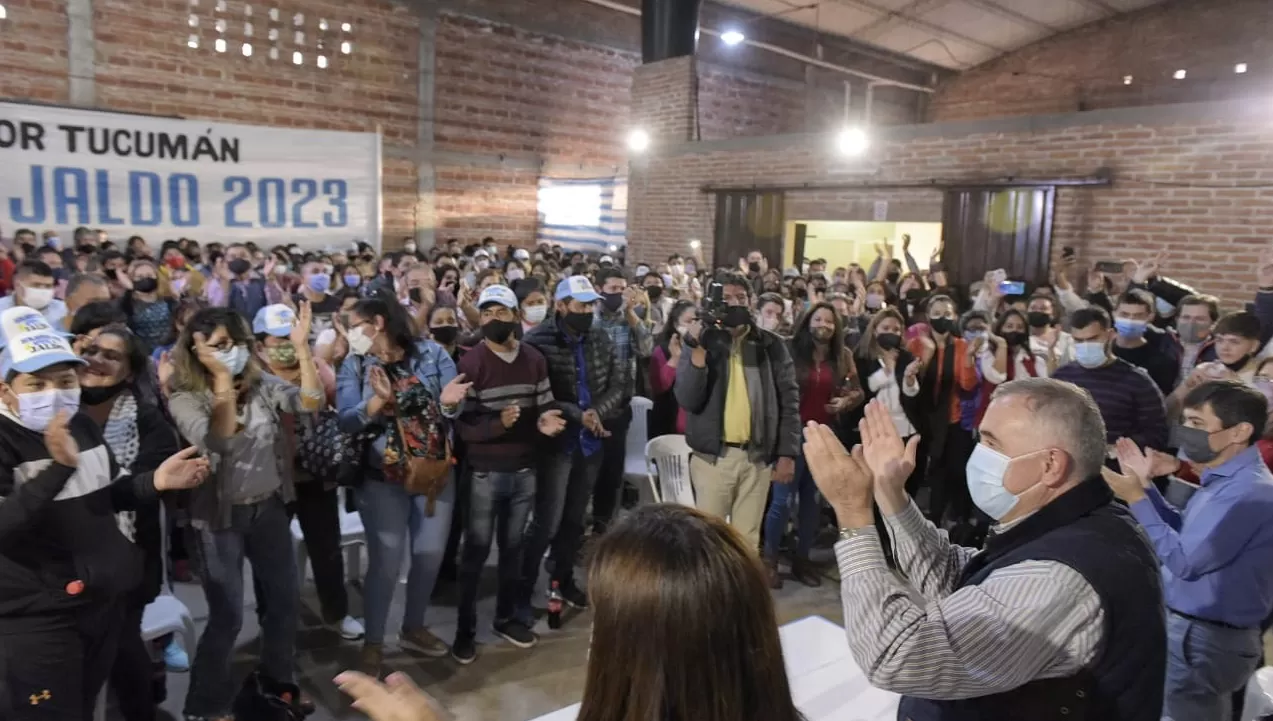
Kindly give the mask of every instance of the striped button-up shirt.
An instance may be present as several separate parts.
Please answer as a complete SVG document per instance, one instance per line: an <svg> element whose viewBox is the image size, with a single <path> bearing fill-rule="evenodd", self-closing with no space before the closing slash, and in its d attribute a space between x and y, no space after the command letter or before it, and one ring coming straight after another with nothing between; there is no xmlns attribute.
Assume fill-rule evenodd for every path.
<svg viewBox="0 0 1273 721"><path fill-rule="evenodd" d="M945 533L926 521L914 504L887 520L902 578L889 570L874 526L835 546L842 582L842 598L849 648L874 687L936 701L973 698L1009 691L1034 680L1071 676L1093 660L1103 636L1103 612L1098 594L1078 572L1056 561L1026 561L993 571L982 583L955 590L963 568L977 551L952 544ZM927 603L916 603L916 593Z"/></svg>

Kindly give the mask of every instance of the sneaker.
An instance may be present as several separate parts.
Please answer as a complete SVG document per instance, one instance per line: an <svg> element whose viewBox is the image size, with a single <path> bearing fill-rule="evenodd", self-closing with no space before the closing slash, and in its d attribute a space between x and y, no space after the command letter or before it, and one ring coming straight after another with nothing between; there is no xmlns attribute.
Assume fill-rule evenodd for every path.
<svg viewBox="0 0 1273 721"><path fill-rule="evenodd" d="M175 639L172 639L163 650L163 660L166 670L170 672L181 673L190 671L190 661L187 652L178 645Z"/></svg>
<svg viewBox="0 0 1273 721"><path fill-rule="evenodd" d="M383 660L383 644L364 643L360 655L357 670L373 678L379 679Z"/></svg>
<svg viewBox="0 0 1273 721"><path fill-rule="evenodd" d="M342 638L346 640L358 640L364 637L365 631L363 624L358 620L350 616L346 616L336 625L335 629Z"/></svg>
<svg viewBox="0 0 1273 721"><path fill-rule="evenodd" d="M475 661L477 654L476 644L473 636L457 636L450 650L450 654L453 660L461 665L468 665Z"/></svg>
<svg viewBox="0 0 1273 721"><path fill-rule="evenodd" d="M571 607L578 610L583 610L588 608L588 599L586 593L579 589L577 585L573 582L567 582L562 585L561 592L564 601Z"/></svg>
<svg viewBox="0 0 1273 721"><path fill-rule="evenodd" d="M493 626L494 633L518 648L527 649L534 647L538 643L539 637L527 627L515 619L511 619L503 622L496 622Z"/></svg>
<svg viewBox="0 0 1273 721"><path fill-rule="evenodd" d="M400 646L413 650L427 657L438 658L446 656L449 650L447 644L426 629L418 628L419 629L404 630L400 635Z"/></svg>

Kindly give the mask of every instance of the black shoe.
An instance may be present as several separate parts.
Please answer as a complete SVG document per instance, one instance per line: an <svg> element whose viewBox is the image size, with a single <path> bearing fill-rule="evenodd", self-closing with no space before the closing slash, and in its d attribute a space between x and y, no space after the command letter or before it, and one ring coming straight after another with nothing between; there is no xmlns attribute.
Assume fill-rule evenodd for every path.
<svg viewBox="0 0 1273 721"><path fill-rule="evenodd" d="M475 661L477 654L476 644L474 638L470 636L457 636L450 650L450 654L454 661L462 665L468 665Z"/></svg>
<svg viewBox="0 0 1273 721"><path fill-rule="evenodd" d="M518 648L529 649L537 645L539 637L524 625L515 619L511 619L503 622L496 622L493 626L494 633Z"/></svg>
<svg viewBox="0 0 1273 721"><path fill-rule="evenodd" d="M583 610L588 608L588 599L586 594L582 591L572 582L566 582L561 589L561 593L564 601L572 608L579 610Z"/></svg>

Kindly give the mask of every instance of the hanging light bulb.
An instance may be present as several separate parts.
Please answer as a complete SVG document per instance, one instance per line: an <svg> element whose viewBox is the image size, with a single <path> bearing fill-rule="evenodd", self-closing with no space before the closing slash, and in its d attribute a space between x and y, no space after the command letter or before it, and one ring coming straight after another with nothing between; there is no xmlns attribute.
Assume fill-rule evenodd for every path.
<svg viewBox="0 0 1273 721"><path fill-rule="evenodd" d="M242 46L242 55L245 57L251 57L253 53L253 46L249 43L244 43Z"/></svg>

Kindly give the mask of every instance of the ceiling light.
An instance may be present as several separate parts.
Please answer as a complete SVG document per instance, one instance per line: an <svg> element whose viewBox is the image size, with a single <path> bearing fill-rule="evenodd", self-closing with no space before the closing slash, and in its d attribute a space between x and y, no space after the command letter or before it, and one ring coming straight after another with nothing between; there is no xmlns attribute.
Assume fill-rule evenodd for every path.
<svg viewBox="0 0 1273 721"><path fill-rule="evenodd" d="M189 35L187 42L188 47L192 49L197 49L199 46L199 41L198 36L194 35Z"/></svg>
<svg viewBox="0 0 1273 721"><path fill-rule="evenodd" d="M1133 82L1133 75L1125 75L1123 78L1123 85L1131 85Z"/></svg>
<svg viewBox="0 0 1273 721"><path fill-rule="evenodd" d="M1248 67L1246 63L1237 63L1234 68L1234 72L1237 74L1243 74L1247 72Z"/></svg>
<svg viewBox="0 0 1273 721"><path fill-rule="evenodd" d="M1174 72L1174 78L1178 80L1184 80L1187 76L1187 71L1184 69L1180 69Z"/></svg>
<svg viewBox="0 0 1273 721"><path fill-rule="evenodd" d="M295 65L303 65L303 54L298 51L293 53L292 60Z"/></svg>
<svg viewBox="0 0 1273 721"><path fill-rule="evenodd" d="M721 41L730 46L735 46L741 43L746 39L742 32L735 30L729 30L724 32L720 35Z"/></svg>
<svg viewBox="0 0 1273 721"><path fill-rule="evenodd" d="M851 127L841 130L837 136L836 142L838 150L843 154L854 156L859 155L865 151L869 146L869 137L863 128Z"/></svg>
<svg viewBox="0 0 1273 721"><path fill-rule="evenodd" d="M343 32L352 32L352 24L347 22L343 22L341 28Z"/></svg>
<svg viewBox="0 0 1273 721"><path fill-rule="evenodd" d="M320 69L326 69L328 66L328 62L327 57L323 55L319 55L317 58L317 64Z"/></svg>
<svg viewBox="0 0 1273 721"><path fill-rule="evenodd" d="M632 152L639 153L643 152L648 149L651 141L647 132L641 129L634 129L629 134L627 138L627 146Z"/></svg>
<svg viewBox="0 0 1273 721"><path fill-rule="evenodd" d="M217 38L215 41L215 52L222 53L226 52L227 46L225 39L221 38Z"/></svg>
<svg viewBox="0 0 1273 721"><path fill-rule="evenodd" d="M352 43L348 41L343 41L340 46L340 50L342 54L350 54L352 51Z"/></svg>
<svg viewBox="0 0 1273 721"><path fill-rule="evenodd" d="M244 57L252 57L253 49L252 45L248 43L244 43L242 47L242 53Z"/></svg>
<svg viewBox="0 0 1273 721"><path fill-rule="evenodd" d="M7 11L4 5L0 3L0 20L7 19Z"/></svg>

